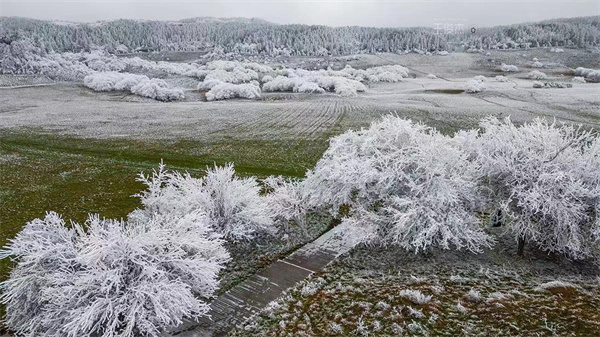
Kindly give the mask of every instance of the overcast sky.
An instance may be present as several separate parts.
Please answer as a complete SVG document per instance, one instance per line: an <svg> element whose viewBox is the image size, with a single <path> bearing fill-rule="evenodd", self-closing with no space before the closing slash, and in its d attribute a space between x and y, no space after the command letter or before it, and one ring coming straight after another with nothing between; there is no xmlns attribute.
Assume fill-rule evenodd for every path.
<svg viewBox="0 0 600 337"><path fill-rule="evenodd" d="M0 0L0 16L18 16L42 19L85 22L123 18L139 19L170 20L203 16L226 17L255 17L278 23L292 23L317 24L337 26L346 25L399 27L400 26L433 26L440 23L451 23L477 27L535 21L552 18L600 15L600 0L539 0L513 1L501 0L457 1L453 0L439 1L424 0L418 1L332 0L327 1L317 0L310 1L240 0L235 1L227 0L142 1L138 0L68 0L64 1L46 0Z"/></svg>

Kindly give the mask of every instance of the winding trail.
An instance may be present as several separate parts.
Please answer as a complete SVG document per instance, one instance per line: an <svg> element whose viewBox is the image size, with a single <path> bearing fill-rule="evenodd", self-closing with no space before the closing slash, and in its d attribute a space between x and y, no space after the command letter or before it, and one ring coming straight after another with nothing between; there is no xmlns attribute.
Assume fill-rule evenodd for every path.
<svg viewBox="0 0 600 337"><path fill-rule="evenodd" d="M178 327L162 335L166 336L191 337L210 337L225 336L232 329L263 309L270 303L282 295L284 291L291 288L312 274L321 270L338 256L347 252L358 243L351 229L345 224L340 224L313 241L309 243L283 259L278 260L272 264L215 299L211 304L210 318L204 318L198 321L188 320Z"/></svg>

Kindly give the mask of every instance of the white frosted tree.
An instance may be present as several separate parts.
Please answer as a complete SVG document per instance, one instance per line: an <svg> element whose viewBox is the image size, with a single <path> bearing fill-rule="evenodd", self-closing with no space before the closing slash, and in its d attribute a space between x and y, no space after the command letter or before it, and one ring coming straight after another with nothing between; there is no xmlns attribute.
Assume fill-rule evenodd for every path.
<svg viewBox="0 0 600 337"><path fill-rule="evenodd" d="M9 258L16 263L8 280L0 283L2 303L6 305L6 325L20 335L35 336L124 336L158 336L165 328L181 323L183 318L197 318L206 314L209 308L206 299L210 298L218 288L218 274L229 258L220 236L213 231L209 217L195 211L180 217L152 214L142 221L125 222L90 216L83 226L74 222L69 225L57 214L49 212L44 219L36 219L28 223L23 229L0 253L0 258Z"/></svg>
<svg viewBox="0 0 600 337"><path fill-rule="evenodd" d="M469 150L474 153L488 184L492 188L496 208L502 212L509 230L519 242L519 254L523 253L525 242L532 242L545 251L562 253L574 258L581 258L591 255L598 246L598 203L600 199L600 145L592 132L568 125L561 125L538 119L518 127L508 119L501 121L495 118L489 118L482 121L481 125L483 132L478 138L469 140Z"/></svg>
<svg viewBox="0 0 600 337"><path fill-rule="evenodd" d="M268 203L265 197L260 195L261 188L255 178L237 178L232 164L222 167L207 168L206 176L199 178L195 178L188 174L167 171L161 162L159 169L154 171L151 176L140 175L139 180L149 188L138 195L145 209L136 210L130 214L130 218L137 219L143 219L152 214L156 213L166 216L181 216L194 212L201 212L207 214L215 231L223 235L226 239L235 240L250 239L257 231L268 232L273 230L273 220L268 208Z"/></svg>
<svg viewBox="0 0 600 337"><path fill-rule="evenodd" d="M460 149L451 138L443 135L434 129L392 116L387 116L381 121L372 124L370 128L359 131L349 131L332 139L329 148L313 170L309 172L305 181L306 199L312 207L329 209L334 215L339 214L340 206L347 205L351 208L349 216L344 220L368 229L368 239L385 244L394 244L416 252L424 250L431 246L437 246L447 249L452 247L477 252L491 243L491 239L483 230L475 213L478 208L477 169L468 159L469 154Z"/></svg>

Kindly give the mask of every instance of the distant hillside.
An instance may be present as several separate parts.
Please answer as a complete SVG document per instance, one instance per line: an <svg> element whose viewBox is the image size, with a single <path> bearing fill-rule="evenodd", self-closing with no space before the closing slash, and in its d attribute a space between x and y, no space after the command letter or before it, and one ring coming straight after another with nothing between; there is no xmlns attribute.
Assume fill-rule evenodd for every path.
<svg viewBox="0 0 600 337"><path fill-rule="evenodd" d="M59 52L89 50L96 46L105 46L109 51L164 50L192 51L212 48L222 52L234 52L246 54L343 55L358 53L394 52L417 49L423 51L467 49L518 48L544 46L568 46L579 47L598 46L600 42L600 16L590 17L548 20L540 22L478 29L474 34L466 27L463 33L446 34L433 28L390 28L313 26L294 24L283 25L275 24L259 19L233 18L194 18L177 21L156 21L126 20L104 21L93 23L77 23L55 22L13 17L0 17L0 43L10 44L14 40L30 39L33 44L45 51Z"/></svg>

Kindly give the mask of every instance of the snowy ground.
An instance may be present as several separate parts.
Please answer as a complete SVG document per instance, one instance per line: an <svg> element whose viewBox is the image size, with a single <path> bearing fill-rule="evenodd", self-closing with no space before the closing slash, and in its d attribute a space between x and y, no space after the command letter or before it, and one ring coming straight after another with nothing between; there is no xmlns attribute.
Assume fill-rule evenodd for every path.
<svg viewBox="0 0 600 337"><path fill-rule="evenodd" d="M264 93L259 100L238 99L205 103L202 95L194 89L198 81L190 78L160 75L169 83L186 89L185 100L165 103L120 92L95 92L80 84L54 81L38 77L0 75L0 177L0 245L15 234L26 221L40 216L47 210L57 210L70 219L97 212L109 217L122 217L138 205L130 196L141 188L133 179L140 170L149 171L162 158L174 167L196 173L208 164L233 161L242 173L260 175L278 174L300 175L314 164L326 147L329 138L350 128L357 129L388 113L424 122L447 133L474 127L483 116L511 116L517 123L541 116L600 128L600 83L577 84L568 89L533 89L533 80L526 79L534 56L546 66L541 69L551 80L570 83L569 67L583 66L598 69L600 61L584 52L568 50L563 54L555 54L543 49L520 52L493 52L489 55L458 53L446 56L400 55L367 55L349 59L288 58L276 61L281 65L311 68L330 65L337 69L348 63L357 68L400 63L409 68L414 76L397 83L375 83L357 97L341 97L331 94ZM581 304L582 308L567 313L573 316L598 305L596 276L576 268L569 268L560 276L580 285L580 289L561 296L533 291L539 284L555 278L560 270L554 262L535 262L542 268L492 274L498 281L491 282L488 275L479 275L480 265L492 269L513 263L515 256L484 253L484 261L468 259L474 266L447 265L437 274L437 263L426 264L430 256L417 261L404 252L387 253L363 248L346 257L322 276L332 293L303 296L300 288L290 295L297 307L285 304L276 315L308 315L312 323L292 322L281 316L268 320L259 320L248 331L268 335L294 335L309 328L324 334L340 330L332 322L340 325L344 335L355 331L362 322L372 328L376 320L386 324L382 332L391 333L394 322L403 329L440 329L449 326L457 334L479 329L492 319L513 319L500 306L466 302L462 296L473 287L486 297L495 292L509 292L515 289L526 295L514 295L519 302L500 302L511 309L520 306L526 310L547 306L565 308ZM231 265L225 284L230 287L251 272L243 265L249 251L252 268L268 262L290 247L279 243L271 243L258 250L237 249L240 263ZM395 290L416 288L433 297L431 305L411 305L408 300L395 297L389 301L403 318L393 322L389 320L390 311L373 309L387 294L371 290L363 296L356 293L379 288ZM572 327L555 317L560 311L540 310L538 322L515 321L523 335L551 335L554 329L560 333ZM478 75L486 76L486 90L475 95L463 92L467 82ZM495 67L502 63L517 65L521 72L504 74L509 82L497 82ZM498 324L483 332L489 334L520 334L508 325ZM310 312L348 312L346 318L323 316L323 320L315 324ZM597 329L598 316L583 316L581 329ZM459 274L477 279L471 283L452 286L451 276ZM419 285L411 284L410 274L427 279ZM436 295L433 286L443 285L449 291ZM467 309L466 319L457 307L459 299ZM189 60L190 55L170 56L171 60ZM8 271L7 265L0 265L0 279ZM426 315L411 314L408 305ZM457 254L451 262L461 261L465 256ZM412 265L411 270L395 270L406 265ZM435 314L441 323L430 321ZM437 75L437 79L426 78L428 74ZM315 227L315 235L325 227ZM372 308L366 313L361 306Z"/></svg>
<svg viewBox="0 0 600 337"><path fill-rule="evenodd" d="M466 253L435 250L429 254L417 255L399 249L359 246L321 273L316 274L289 291L260 314L249 320L230 335L238 336L594 336L600 328L599 304L600 273L584 263L575 263L549 256L534 250L528 250L523 259L515 256L515 242L505 237L492 249L478 255Z"/></svg>
<svg viewBox="0 0 600 337"><path fill-rule="evenodd" d="M506 73L509 82L497 82L491 77L501 74L478 64L484 55L460 54L435 57L387 54L366 56L354 62L356 66L403 63L418 77L406 79L399 83L372 83L368 91L350 99L328 94L264 93L261 100L247 100L239 99L216 102L201 102L202 96L192 88L197 82L189 78L170 78L166 80L187 88L185 101L164 103L120 92L107 93L95 92L78 84L60 83L55 85L8 88L0 88L0 128L37 128L58 133L93 138L108 138L161 139L184 138L212 141L228 137L239 139L322 139L350 128L360 128L383 114L391 113L421 121L448 131L475 126L480 118L487 115L510 116L517 122L531 119L537 116L555 117L560 120L599 126L600 114L597 108L600 103L600 83L573 84L573 89L533 89L533 80L525 78L530 69L524 67L520 73ZM461 91L472 77L485 74L487 90L477 94L468 94ZM562 75L566 68L557 66L549 69L541 69L553 80L569 83L571 76ZM437 79L425 78L430 73L437 75ZM9 82L5 74L0 83ZM416 56L424 64L416 64Z"/></svg>

